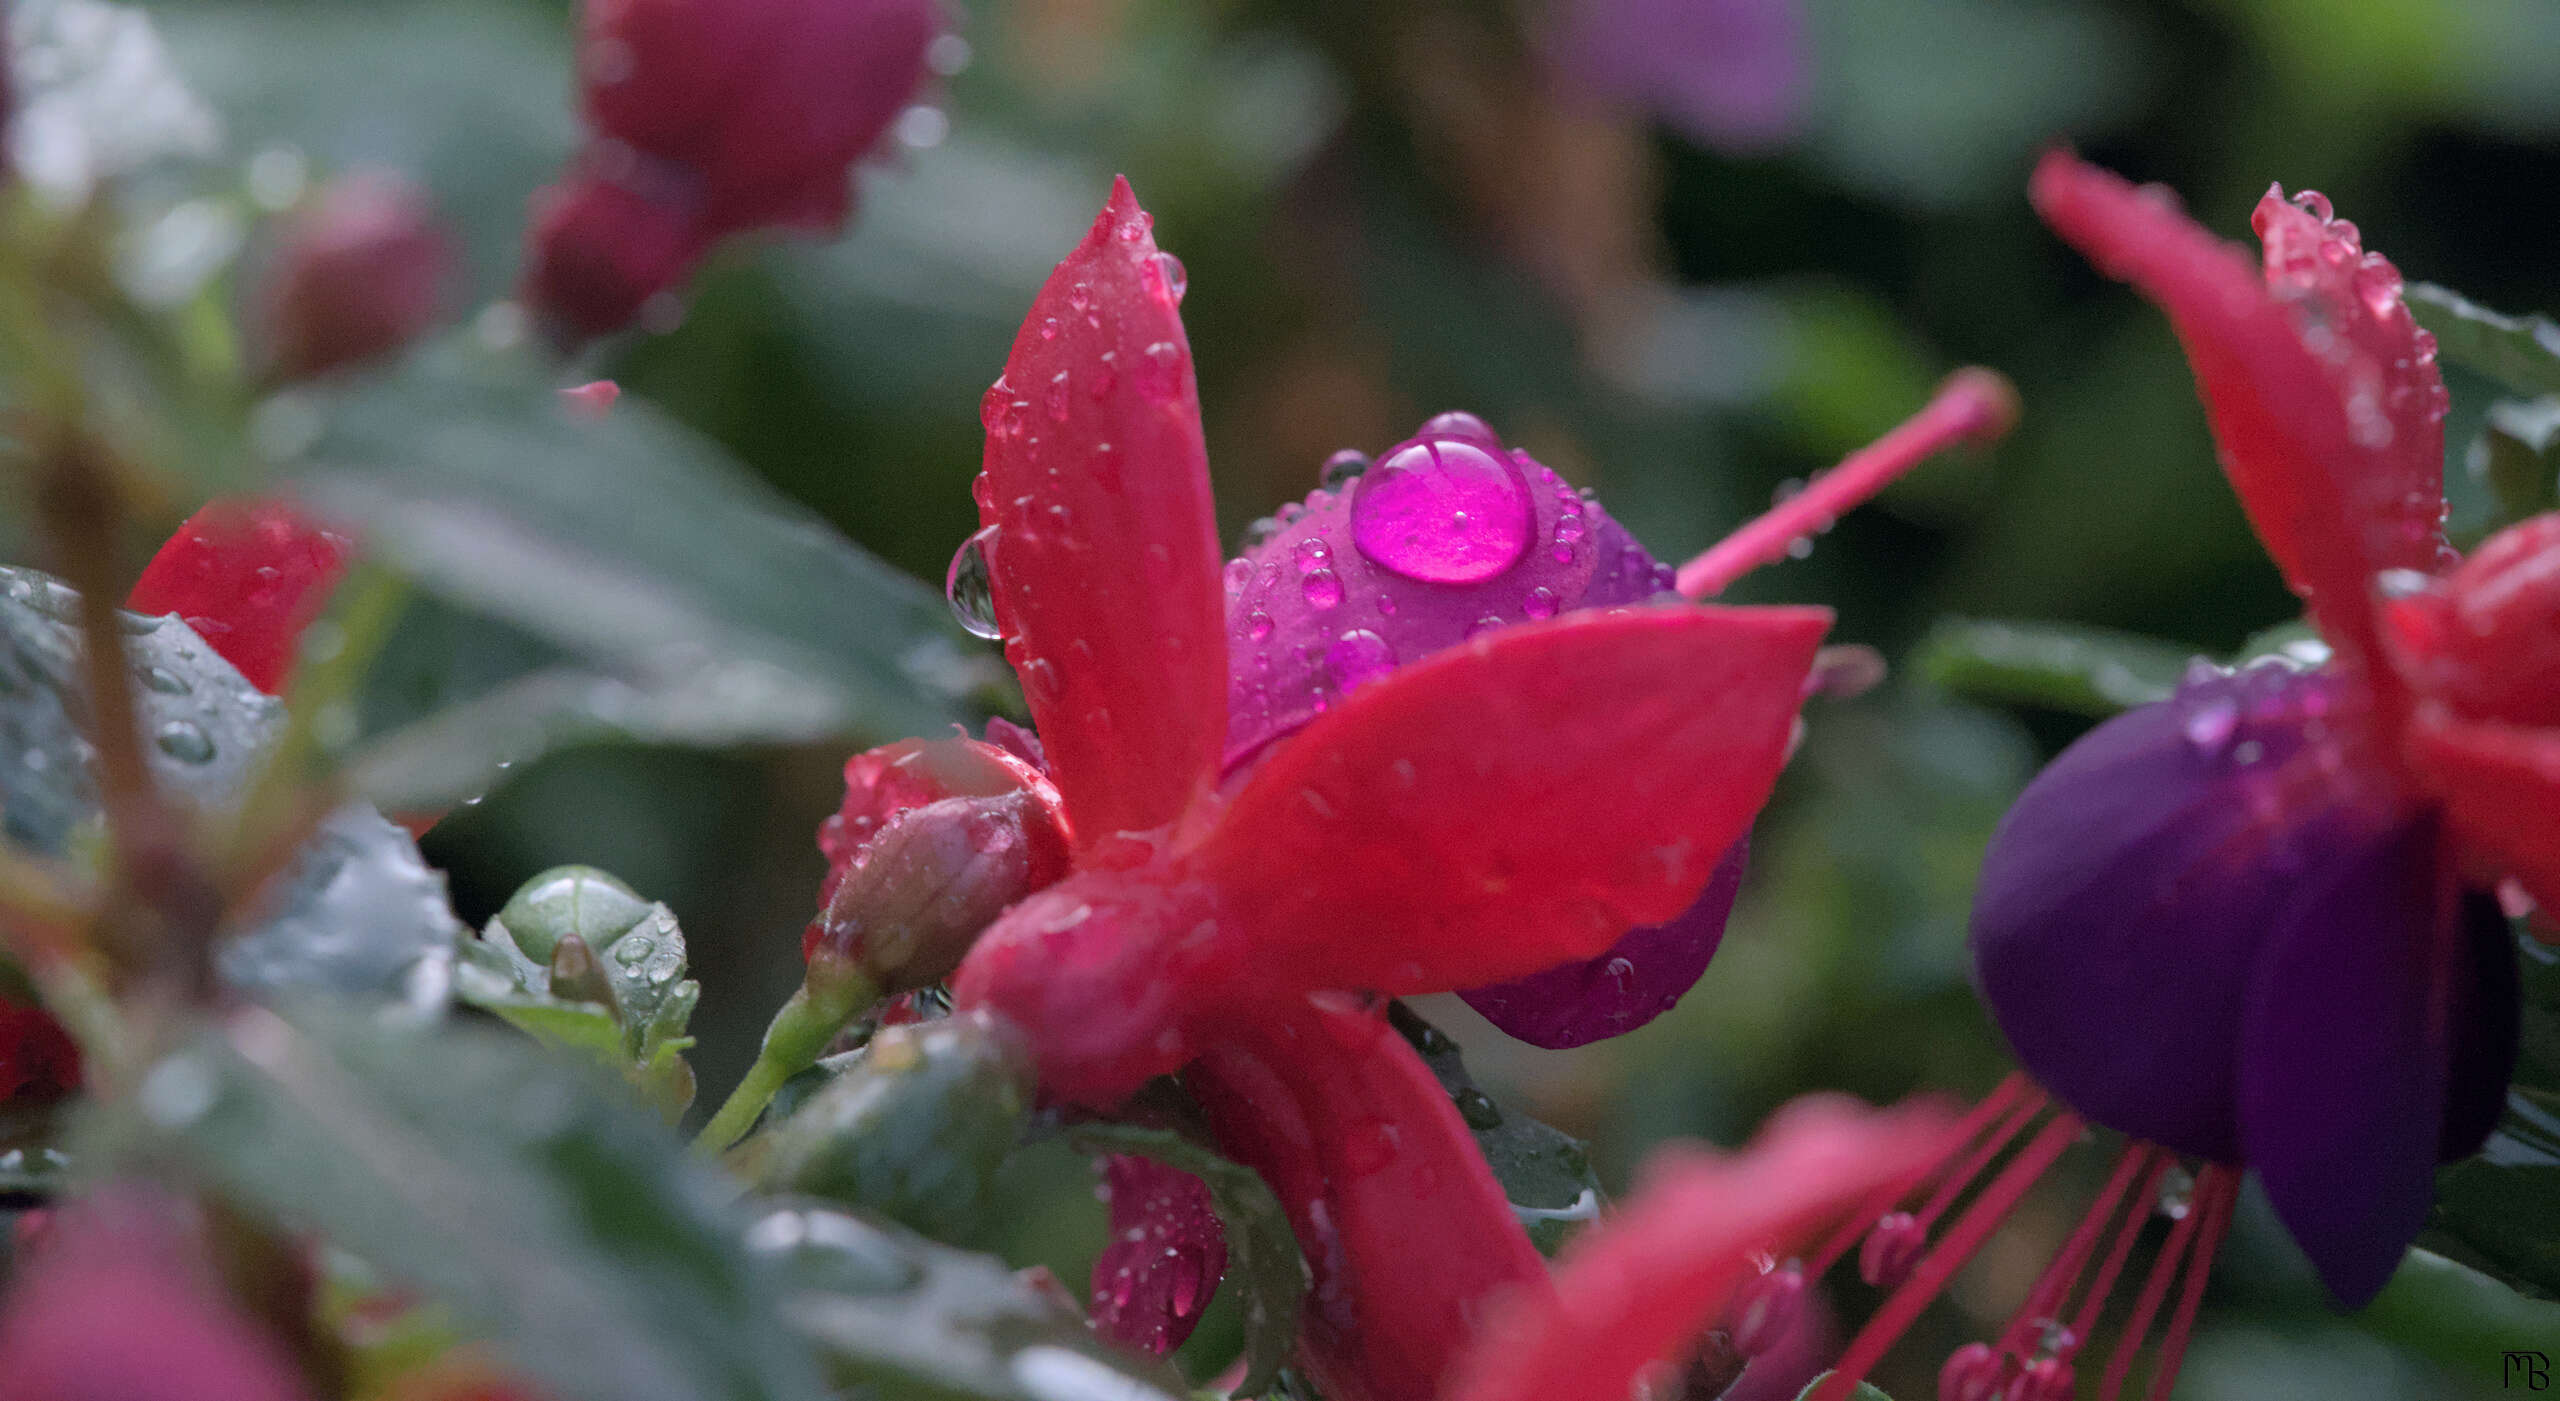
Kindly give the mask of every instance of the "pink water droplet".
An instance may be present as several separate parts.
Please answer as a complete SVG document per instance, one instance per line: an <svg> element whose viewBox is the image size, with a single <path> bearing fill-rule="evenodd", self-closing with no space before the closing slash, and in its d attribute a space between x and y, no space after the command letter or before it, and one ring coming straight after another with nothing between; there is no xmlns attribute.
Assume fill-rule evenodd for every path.
<svg viewBox="0 0 2560 1401"><path fill-rule="evenodd" d="M1060 326L1056 317L1046 317L1039 323L1038 334L1043 341L1053 341L1057 339L1060 333Z"/></svg>
<svg viewBox="0 0 2560 1401"><path fill-rule="evenodd" d="M1000 379L982 395L980 415L983 429L992 434L1002 432L1005 415L1005 408L1011 397L1011 392L1004 380Z"/></svg>
<svg viewBox="0 0 2560 1401"><path fill-rule="evenodd" d="M1344 596L1343 586L1332 570L1325 568L1317 568L1305 575L1301 585L1303 595L1310 606L1320 610L1331 609L1340 603Z"/></svg>
<svg viewBox="0 0 2560 1401"><path fill-rule="evenodd" d="M1558 597L1552 590L1543 586L1531 590L1524 599L1523 608L1529 618L1540 620L1552 618L1558 610Z"/></svg>
<svg viewBox="0 0 2560 1401"><path fill-rule="evenodd" d="M1363 628L1342 633L1325 652L1325 666L1336 688L1346 693L1361 685L1381 678L1394 670L1398 660L1393 647L1377 633Z"/></svg>
<svg viewBox="0 0 2560 1401"><path fill-rule="evenodd" d="M1187 271L1175 254L1159 252L1141 267L1141 280L1149 294L1169 304L1179 304L1187 290Z"/></svg>
<svg viewBox="0 0 2560 1401"><path fill-rule="evenodd" d="M1224 582L1227 594L1231 599L1240 596L1250 581L1252 573L1251 562L1241 557L1229 561L1224 570Z"/></svg>
<svg viewBox="0 0 2560 1401"><path fill-rule="evenodd" d="M1462 439L1496 454L1503 451L1501 440L1487 422L1478 416L1464 411L1446 411L1426 420L1417 431L1416 438L1445 437Z"/></svg>
<svg viewBox="0 0 2560 1401"><path fill-rule="evenodd" d="M1390 453L1359 478L1351 509L1352 540L1362 554L1380 566L1405 577L1436 583L1478 583L1512 568L1527 550L1534 525L1528 490L1515 465L1465 440L1444 437L1414 440Z"/></svg>
<svg viewBox="0 0 2560 1401"><path fill-rule="evenodd" d="M1255 609L1247 616L1247 625L1250 638L1256 642L1266 640L1271 636L1275 625L1270 615L1262 609Z"/></svg>
<svg viewBox="0 0 2560 1401"><path fill-rule="evenodd" d="M1332 554L1330 546L1321 538L1309 537L1298 542L1293 552L1299 572L1304 575L1329 566Z"/></svg>

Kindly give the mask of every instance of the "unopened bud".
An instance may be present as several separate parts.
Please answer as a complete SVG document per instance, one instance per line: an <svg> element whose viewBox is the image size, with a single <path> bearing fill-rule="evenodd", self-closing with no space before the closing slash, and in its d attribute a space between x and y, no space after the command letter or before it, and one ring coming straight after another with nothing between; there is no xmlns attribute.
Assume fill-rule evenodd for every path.
<svg viewBox="0 0 2560 1401"><path fill-rule="evenodd" d="M896 813L870 840L821 915L812 962L820 951L860 966L883 992L906 991L940 981L954 971L979 933L1009 906L1055 878L1065 864L1065 849L1031 793L1017 792L995 796L948 798Z"/></svg>
<svg viewBox="0 0 2560 1401"><path fill-rule="evenodd" d="M552 951L549 963L551 993L558 998L600 1005L620 1016L612 985L585 940L573 932L561 936Z"/></svg>
<svg viewBox="0 0 2560 1401"><path fill-rule="evenodd" d="M358 171L333 182L284 221L272 263L256 303L268 341L267 358L271 377L284 381L299 380L384 356L403 347L432 326L443 309L454 260L424 192L409 180L383 171Z"/></svg>
<svg viewBox="0 0 2560 1401"><path fill-rule="evenodd" d="M1801 1315L1807 1286L1801 1265L1790 1260L1747 1281L1738 1292L1728 1314L1728 1329L1733 1347L1745 1357L1755 1357L1770 1350L1784 1340Z"/></svg>
<svg viewBox="0 0 2560 1401"><path fill-rule="evenodd" d="M1941 1370L1938 1391L1939 1401L2000 1401L2007 1372L2005 1361L1998 1352L1987 1344L1977 1341L1960 1348L1950 1355Z"/></svg>
<svg viewBox="0 0 2560 1401"><path fill-rule="evenodd" d="M1874 1287L1888 1289L1898 1286L1915 1268L1927 1245L1926 1231L1909 1212L1893 1212L1880 1219L1861 1243L1859 1270L1862 1280Z"/></svg>

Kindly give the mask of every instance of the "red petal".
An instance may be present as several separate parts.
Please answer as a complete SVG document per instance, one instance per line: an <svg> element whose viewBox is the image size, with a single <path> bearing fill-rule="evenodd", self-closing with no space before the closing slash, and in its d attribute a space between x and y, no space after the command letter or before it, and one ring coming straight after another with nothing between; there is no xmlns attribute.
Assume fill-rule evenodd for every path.
<svg viewBox="0 0 2560 1401"><path fill-rule="evenodd" d="M2294 589L2305 597L2328 640L2386 688L2386 720L2399 712L2398 684L2378 662L2371 602L2372 575L2392 567L2433 571L2449 559L2441 533L2441 386L2430 340L2409 321L2387 261L2354 262L2341 230L2282 204L2258 213L2269 240L2264 280L2241 249L2217 239L2160 196L2056 151L2039 164L2031 195L2047 224L2110 275L2132 283L2166 311L2187 351L2227 473L2264 544Z"/></svg>
<svg viewBox="0 0 2560 1401"><path fill-rule="evenodd" d="M2466 847L2517 880L2545 912L2560 912L2560 731L2527 729L2490 722L2462 722L2434 706L2421 711L2410 737L2413 767L2443 800L2454 831Z"/></svg>
<svg viewBox="0 0 2560 1401"><path fill-rule="evenodd" d="M1263 761L1197 855L1198 866L1251 921L1251 948L1268 989L1361 988L1400 994L1480 986L1598 954L1631 927L1665 921L1695 901L1721 855L1746 829L1775 783L1827 610L1679 606L1575 616L1502 631L1440 653L1356 693Z"/></svg>
<svg viewBox="0 0 2560 1401"><path fill-rule="evenodd" d="M1490 1309L1512 1298L1547 1302L1547 1272L1447 1094L1402 1037L1375 1014L1337 1002L1303 1002L1285 1017L1238 1023L1240 1036L1210 1050L1186 1076L1228 1153L1263 1173L1289 1214L1314 1275L1300 1351L1329 1401L1428 1401Z"/></svg>
<svg viewBox="0 0 2560 1401"><path fill-rule="evenodd" d="M1879 1112L1827 1100L1791 1105L1740 1155L1670 1150L1650 1160L1637 1194L1601 1225L1566 1248L1551 1293L1528 1296L1484 1331L1447 1394L1454 1401L1624 1401L1650 1363L1679 1357L1719 1317L1734 1289L1753 1274L1752 1253L1794 1254L1808 1235L1880 1188L1917 1175L1947 1144L1948 1117L1931 1105Z"/></svg>
<svg viewBox="0 0 2560 1401"><path fill-rule="evenodd" d="M1036 300L984 411L988 434L979 494L985 551L1007 655L1022 679L1045 752L1082 842L1164 826L1203 788L1218 759L1225 728L1225 664L1220 559L1190 353L1176 308L1180 273L1155 247L1146 217L1124 179L1084 240L1059 266Z"/></svg>
<svg viewBox="0 0 2560 1401"><path fill-rule="evenodd" d="M347 565L350 549L346 537L327 531L283 503L215 501L187 520L153 557L135 585L126 606L139 614L178 614L262 692L278 693L288 677L302 630L317 618Z"/></svg>

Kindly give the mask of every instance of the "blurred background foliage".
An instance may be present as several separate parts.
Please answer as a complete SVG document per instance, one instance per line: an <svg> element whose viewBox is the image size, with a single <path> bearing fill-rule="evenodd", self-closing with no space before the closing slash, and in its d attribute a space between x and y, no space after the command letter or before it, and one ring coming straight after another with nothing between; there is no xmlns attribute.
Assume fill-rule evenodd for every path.
<svg viewBox="0 0 2560 1401"><path fill-rule="evenodd" d="M2050 141L2178 189L2203 221L2236 238L2269 181L2322 190L2407 272L2510 310L2560 310L2560 7L2538 0L1837 0L1701 8L1777 15L1777 34L1695 90L1566 56L1569 26L1648 11L1603 0L970 0L927 102L900 120L894 159L866 172L848 239L730 250L699 283L679 325L598 351L591 368L667 408L891 562L934 581L973 521L979 402L1039 281L1125 170L1191 274L1186 303L1226 531L1311 488L1328 452L1386 447L1431 411L1464 406L1587 486L1667 559L1684 557L1796 480L1913 411L1947 369L1979 361L2013 376L2027 404L2021 429L1993 454L1938 462L1740 595L1832 604L1840 634L1896 659L1947 614L2104 624L2218 654L2294 612L2219 478L2184 365L2162 319L2041 232L2022 196L2028 162ZM1574 1053L1533 1052L1489 1034L1451 999L1429 1009L1468 1044L1483 1078L1593 1143L1610 1182L1667 1135L1737 1142L1778 1101L1817 1088L1885 1099L1926 1087L1978 1092L2007 1065L1965 982L1964 910L1987 831L2033 767L2087 721L1963 705L1906 668L1871 696L1824 706L1761 829L1741 911L1716 967L1677 1012L1625 1040ZM467 252L466 318L511 286L525 201L571 146L569 7L554 0L275 0L151 6L182 68L267 172L390 164L425 181ZM530 765L426 839L475 924L531 872L568 860L602 865L679 912L703 986L702 1103L716 1103L789 988L821 868L811 832L839 795L840 746L747 752L589 746ZM2354 1398L2463 1395L2462 1384L2330 1320L2280 1232L2243 1219L2182 1396ZM1079 1278L1101 1231L1088 1169L1055 1144L1012 1169L1008 1257ZM1972 1268L1940 1333L1949 1346L2003 1318L2068 1223L2064 1194ZM2456 530L2486 511L2461 465L2486 389L2454 377ZM1920 1397L1944 1348L1920 1338L1886 1389ZM1213 1322L1190 1355L1213 1365L1236 1335Z"/></svg>

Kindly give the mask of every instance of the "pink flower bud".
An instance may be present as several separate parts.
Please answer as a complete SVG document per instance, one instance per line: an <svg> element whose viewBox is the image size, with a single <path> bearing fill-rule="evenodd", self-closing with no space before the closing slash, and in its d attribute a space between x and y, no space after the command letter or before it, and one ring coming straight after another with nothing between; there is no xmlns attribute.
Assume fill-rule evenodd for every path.
<svg viewBox="0 0 2560 1401"><path fill-rule="evenodd" d="M443 307L454 259L424 191L402 176L381 170L362 170L336 180L284 220L275 253L256 300L270 374L285 381L307 378L395 352L433 325Z"/></svg>
<svg viewBox="0 0 2560 1401"><path fill-rule="evenodd" d="M528 301L578 335L600 334L626 324L651 299L678 286L717 239L763 227L834 232L850 213L849 169L878 143L925 76L925 52L944 25L937 0L589 0L584 17L579 81L590 138L569 179L540 198L526 280Z"/></svg>
<svg viewBox="0 0 2560 1401"><path fill-rule="evenodd" d="M979 933L1011 904L1060 878L1068 866L1066 845L1032 793L1020 790L996 796L947 798L898 812L879 828L841 881L814 927L809 951L813 964L823 956L851 960L883 991L907 991L939 981L955 969Z"/></svg>

